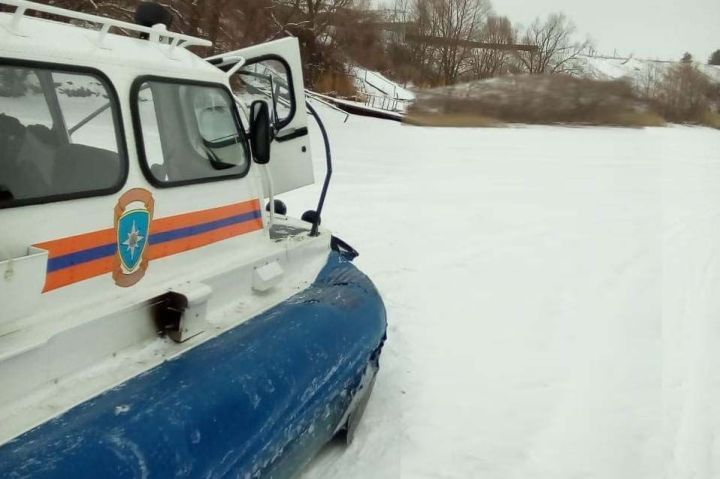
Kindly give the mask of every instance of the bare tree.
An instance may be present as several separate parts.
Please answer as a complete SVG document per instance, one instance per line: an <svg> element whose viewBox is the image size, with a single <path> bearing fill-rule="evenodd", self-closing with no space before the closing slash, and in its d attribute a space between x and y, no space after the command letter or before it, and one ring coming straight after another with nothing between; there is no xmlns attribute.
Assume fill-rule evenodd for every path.
<svg viewBox="0 0 720 479"><path fill-rule="evenodd" d="M340 13L348 9L352 8L354 0L273 0L272 14L278 26L282 27L284 32L298 38L301 46L305 79L311 85L327 72L343 68L343 61L339 58L334 34L335 24Z"/></svg>
<svg viewBox="0 0 720 479"><path fill-rule="evenodd" d="M711 55L708 60L708 64L711 65L720 65L720 49L714 51Z"/></svg>
<svg viewBox="0 0 720 479"><path fill-rule="evenodd" d="M416 10L427 18L428 32L430 36L439 37L443 41L435 43L434 54L441 82L445 84L451 84L457 81L462 69L466 65L472 51L465 42L471 41L478 33L490 10L489 0L416 0Z"/></svg>
<svg viewBox="0 0 720 479"><path fill-rule="evenodd" d="M496 48L477 48L472 51L471 65L473 77L482 79L494 77L506 73L508 69L508 61L513 54L508 50ZM497 16L490 15L478 33L477 41L490 44L506 44L510 45L515 43L515 32L511 23L507 17Z"/></svg>
<svg viewBox="0 0 720 479"><path fill-rule="evenodd" d="M433 86L438 82L437 71L433 56L434 48L429 41L425 40L426 36L434 34L428 2L419 2L415 0L395 0L394 7L388 21L400 26L389 35L388 54L392 72L398 79L405 82L409 81L418 85ZM406 38L407 33L417 35L417 40L408 42Z"/></svg>
<svg viewBox="0 0 720 479"><path fill-rule="evenodd" d="M471 49L468 45L477 35L490 9L489 0L396 0L395 11L404 17L400 21L408 26L403 41L404 47L397 49L407 51L420 71L424 72L422 83L439 84L453 84L469 64Z"/></svg>
<svg viewBox="0 0 720 479"><path fill-rule="evenodd" d="M663 79L664 73L662 68L658 64L650 62L647 66L636 78L635 76L634 87L640 97L646 100L654 100L658 95Z"/></svg>
<svg viewBox="0 0 720 479"><path fill-rule="evenodd" d="M271 0L246 0L242 2L234 0L166 0L159 2L172 13L172 30L209 39L215 45L209 50L201 49L203 54L209 54L229 48L244 45L263 39L257 32L270 30L269 23L266 12ZM134 0L45 0L45 3L65 8L133 22L138 1Z"/></svg>
<svg viewBox="0 0 720 479"><path fill-rule="evenodd" d="M577 73L579 68L577 59L588 46L589 42L587 40L580 42L573 39L575 28L574 24L562 13L550 14L544 22L538 18L526 29L522 37L522 43L529 44L537 46L537 50L517 53L520 63L524 70L531 74L550 73L561 73L572 74Z"/></svg>
<svg viewBox="0 0 720 479"><path fill-rule="evenodd" d="M214 43L210 49L195 47L201 55L207 55L230 49L234 49L285 36L296 36L300 41L307 81L310 87L318 76L329 70L341 68L344 63L337 45L336 25L339 21L339 17L349 12L359 0L160 0L161 4L172 12L173 20L172 30L209 39ZM138 0L38 0L42 2L65 8L132 21ZM364 38L365 43L372 43L372 38ZM346 18L344 25L350 23Z"/></svg>
<svg viewBox="0 0 720 479"><path fill-rule="evenodd" d="M665 118L671 121L682 122L696 122L701 123L706 121L707 116L720 106L720 88L695 66L690 63L680 63L669 68L665 73L656 99Z"/></svg>
<svg viewBox="0 0 720 479"><path fill-rule="evenodd" d="M383 20L377 11L356 6L352 9L344 9L337 14L334 22L333 39L341 55L349 62L376 71L386 71L388 67L386 45L382 32L378 26Z"/></svg>

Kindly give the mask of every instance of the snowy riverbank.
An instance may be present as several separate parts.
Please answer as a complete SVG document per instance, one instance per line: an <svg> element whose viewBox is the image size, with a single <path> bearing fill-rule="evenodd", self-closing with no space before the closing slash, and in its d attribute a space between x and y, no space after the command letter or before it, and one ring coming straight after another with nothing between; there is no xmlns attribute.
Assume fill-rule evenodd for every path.
<svg viewBox="0 0 720 479"><path fill-rule="evenodd" d="M720 402L720 293L720 134L713 129L678 127L641 129L533 127L489 129L427 129L367 118L351 117L344 125L340 114L323 109L334 144L335 170L323 222L360 251L359 265L375 280L387 303L390 331L377 385L354 443L348 449L331 445L308 469L302 479L349 478L549 478L713 478L720 472ZM285 195L291 215L298 215L316 202L318 186ZM314 141L318 181L323 175L321 143Z"/></svg>

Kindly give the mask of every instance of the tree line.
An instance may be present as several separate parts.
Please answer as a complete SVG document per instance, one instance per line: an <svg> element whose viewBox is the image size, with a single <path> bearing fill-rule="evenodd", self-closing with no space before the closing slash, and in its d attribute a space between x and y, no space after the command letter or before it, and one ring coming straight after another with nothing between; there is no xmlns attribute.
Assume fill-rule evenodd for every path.
<svg viewBox="0 0 720 479"><path fill-rule="evenodd" d="M563 14L553 14L522 29L507 18L494 15L489 0L398 0L394 8L384 11L371 11L366 0L166 0L160 2L173 13L172 30L212 40L213 47L201 53L209 55L287 36L296 36L300 41L307 83L311 86L344 73L348 62L381 71L398 80L428 86L453 83L462 79L490 77L512 72L538 73L568 71L574 68L572 61L588 44L573 40L574 26ZM44 3L73 10L132 21L137 0L40 0ZM536 50L519 52L509 49L478 49L468 45L469 40L509 46L519 42L538 46ZM386 28L393 25L404 24L406 29ZM435 43L428 41L428 36L435 38Z"/></svg>
<svg viewBox="0 0 720 479"><path fill-rule="evenodd" d="M385 10L370 10L368 0L160 0L173 14L172 30L212 40L214 46L198 53L209 55L287 36L298 37L301 47L306 85L321 90L336 90L343 94L352 94L352 83L347 77L348 64L352 63L381 72L397 81L424 87L453 84L460 81L489 78L514 73L546 74L551 73L577 74L580 67L579 56L593 48L588 40L579 39L573 22L562 13L552 13L525 26L513 23L509 18L496 15L489 0L396 0L392 8ZM138 0L40 0L44 3L74 10L132 21ZM710 63L720 63L720 50L711 56ZM492 47L478 48L478 43Z"/></svg>
<svg viewBox="0 0 720 479"><path fill-rule="evenodd" d="M397 0L395 14L419 34L416 42L409 42L400 34L391 41L390 47L398 75L417 84L438 85L447 85L463 80L488 78L513 73L571 73L578 70L578 56L590 47L590 41L575 39L576 30L574 24L563 13L553 13L544 18L537 18L527 27L513 24L509 18L495 15L488 0ZM442 43L430 43L422 40L437 37L447 39ZM477 48L478 44L492 45L488 48Z"/></svg>

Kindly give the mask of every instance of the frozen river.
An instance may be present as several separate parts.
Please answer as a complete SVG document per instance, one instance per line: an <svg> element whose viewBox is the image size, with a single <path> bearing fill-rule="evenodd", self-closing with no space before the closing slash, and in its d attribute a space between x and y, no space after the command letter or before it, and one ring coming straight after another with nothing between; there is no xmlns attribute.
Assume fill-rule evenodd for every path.
<svg viewBox="0 0 720 479"><path fill-rule="evenodd" d="M337 112L324 111L334 146L335 168L323 223L359 250L358 265L372 277L385 298L390 331L375 389L354 443L347 448L331 445L309 466L302 479L462 478L637 479L720 477L720 131L701 128L679 127L648 129L537 127L489 129L427 129L355 116L345 123ZM318 186L285 195L290 214L298 216L317 201ZM315 140L316 175L322 179L321 144Z"/></svg>

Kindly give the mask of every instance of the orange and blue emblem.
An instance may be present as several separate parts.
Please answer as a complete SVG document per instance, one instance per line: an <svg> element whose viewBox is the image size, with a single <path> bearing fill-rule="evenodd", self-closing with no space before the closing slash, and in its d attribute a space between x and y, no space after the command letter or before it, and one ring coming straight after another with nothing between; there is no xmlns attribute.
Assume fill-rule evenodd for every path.
<svg viewBox="0 0 720 479"><path fill-rule="evenodd" d="M261 230L263 226L260 202L256 199L208 209L159 218L154 218L154 202L149 190L133 189L120 196L114 214L114 227L41 243L33 245L49 252L45 288L45 292L61 288L91 278L111 273L115 284L126 287L137 283L144 275L151 261L181 253L234 237Z"/></svg>
<svg viewBox="0 0 720 479"><path fill-rule="evenodd" d="M154 201L151 193L145 189L136 188L126 192L121 196L115 209L115 230L117 234L117 259L113 273L113 279L118 286L126 287L137 283L144 275L148 265L148 261L145 257L146 247L149 243L150 228L154 207Z"/></svg>
<svg viewBox="0 0 720 479"><path fill-rule="evenodd" d="M124 269L130 271L135 270L142 260L142 255L146 246L149 229L149 212L146 210L134 210L120 216L118 228L118 246L120 259Z"/></svg>

